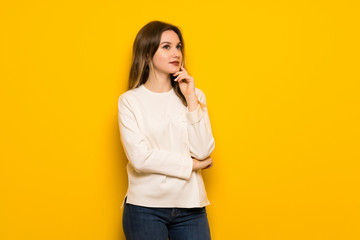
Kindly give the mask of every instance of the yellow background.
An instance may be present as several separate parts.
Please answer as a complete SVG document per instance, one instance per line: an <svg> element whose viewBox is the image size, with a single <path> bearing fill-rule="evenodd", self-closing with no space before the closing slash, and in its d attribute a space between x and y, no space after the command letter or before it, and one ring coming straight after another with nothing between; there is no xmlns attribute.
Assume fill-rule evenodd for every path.
<svg viewBox="0 0 360 240"><path fill-rule="evenodd" d="M117 118L117 99L126 89L133 41L140 28L151 20L162 20L180 26L184 33L188 72L194 77L196 86L205 91L216 145L213 155L214 167L203 172L211 205L207 208L213 239L280 240L360 239L360 188L359 67L359 7L355 1L206 1L186 0L178 2L170 1L1 1L0 6L0 103L1 108L0 131L0 240L82 240L107 240L124 239L121 223L121 204L127 187L126 160L120 140Z"/></svg>

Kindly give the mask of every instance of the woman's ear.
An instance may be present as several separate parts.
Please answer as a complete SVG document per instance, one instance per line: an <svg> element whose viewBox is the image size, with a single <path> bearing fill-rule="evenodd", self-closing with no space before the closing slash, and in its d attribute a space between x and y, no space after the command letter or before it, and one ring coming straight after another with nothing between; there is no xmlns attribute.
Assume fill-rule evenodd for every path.
<svg viewBox="0 0 360 240"><path fill-rule="evenodd" d="M147 54L147 58L146 58L149 65L153 64L152 63L152 61L150 57L149 58L149 54Z"/></svg>
<svg viewBox="0 0 360 240"><path fill-rule="evenodd" d="M152 69L152 62L150 58L149 57L148 62L149 68Z"/></svg>

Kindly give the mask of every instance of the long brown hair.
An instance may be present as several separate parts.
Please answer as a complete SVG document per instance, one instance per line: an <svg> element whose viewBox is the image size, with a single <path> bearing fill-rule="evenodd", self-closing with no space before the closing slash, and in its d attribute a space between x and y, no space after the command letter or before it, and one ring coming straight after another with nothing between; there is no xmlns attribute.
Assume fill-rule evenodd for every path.
<svg viewBox="0 0 360 240"><path fill-rule="evenodd" d="M171 30L175 32L178 36L181 43L181 50L183 58L183 66L185 69L184 41L179 27L171 24L159 21L151 21L141 28L136 37L133 44L132 62L130 72L128 86L128 90L133 89L138 87L146 82L149 76L150 68L151 63L152 65L152 59L159 46L161 38L162 33L167 30ZM171 84L176 94L181 100L184 105L187 106L186 100L179 87L179 83L172 80L175 78L172 74L170 74Z"/></svg>

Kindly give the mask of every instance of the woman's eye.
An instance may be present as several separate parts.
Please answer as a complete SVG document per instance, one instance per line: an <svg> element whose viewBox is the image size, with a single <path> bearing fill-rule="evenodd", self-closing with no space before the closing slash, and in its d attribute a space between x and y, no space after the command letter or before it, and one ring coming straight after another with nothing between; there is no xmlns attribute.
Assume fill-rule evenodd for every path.
<svg viewBox="0 0 360 240"><path fill-rule="evenodd" d="M169 49L171 47L168 45L164 45L163 48L165 49ZM179 45L178 44L177 49L181 49L181 45Z"/></svg>

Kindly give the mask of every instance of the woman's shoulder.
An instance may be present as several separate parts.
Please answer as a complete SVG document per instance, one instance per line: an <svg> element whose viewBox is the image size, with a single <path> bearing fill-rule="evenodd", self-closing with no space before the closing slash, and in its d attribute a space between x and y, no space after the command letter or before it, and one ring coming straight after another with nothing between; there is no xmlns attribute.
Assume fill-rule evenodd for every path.
<svg viewBox="0 0 360 240"><path fill-rule="evenodd" d="M195 87L195 93L198 97L198 95L201 96L199 95L204 95L204 92L199 88Z"/></svg>
<svg viewBox="0 0 360 240"><path fill-rule="evenodd" d="M134 108L137 104L138 102L141 97L141 91L140 87L139 87L132 89L128 90L120 95L118 98L118 106L119 110L125 108L129 109L130 107L131 109Z"/></svg>
<svg viewBox="0 0 360 240"><path fill-rule="evenodd" d="M199 88L196 88L195 86L195 94L198 99L201 103L206 104L206 100L204 92Z"/></svg>
<svg viewBox="0 0 360 240"><path fill-rule="evenodd" d="M125 99L130 100L133 98L134 98L140 94L140 87L136 87L138 88L130 89L128 90L123 93L119 96L118 100L121 101Z"/></svg>

